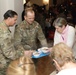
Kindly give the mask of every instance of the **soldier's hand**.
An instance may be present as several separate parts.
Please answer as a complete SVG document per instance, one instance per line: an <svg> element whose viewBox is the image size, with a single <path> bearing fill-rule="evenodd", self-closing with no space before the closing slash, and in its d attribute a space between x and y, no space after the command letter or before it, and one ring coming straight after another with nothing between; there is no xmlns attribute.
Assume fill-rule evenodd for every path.
<svg viewBox="0 0 76 75"><path fill-rule="evenodd" d="M49 49L48 47L48 51L51 52L52 48L51 46Z"/></svg>
<svg viewBox="0 0 76 75"><path fill-rule="evenodd" d="M33 53L33 51L31 50L28 50L24 51L24 56L27 57L31 57Z"/></svg>

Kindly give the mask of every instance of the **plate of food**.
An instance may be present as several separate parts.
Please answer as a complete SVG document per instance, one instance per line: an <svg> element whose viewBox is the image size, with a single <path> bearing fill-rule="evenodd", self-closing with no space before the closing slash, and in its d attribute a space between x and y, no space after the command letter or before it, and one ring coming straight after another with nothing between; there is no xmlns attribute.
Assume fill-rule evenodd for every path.
<svg viewBox="0 0 76 75"><path fill-rule="evenodd" d="M47 53L48 51L48 47L42 47L41 49L43 53Z"/></svg>
<svg viewBox="0 0 76 75"><path fill-rule="evenodd" d="M42 49L40 47L37 51L40 53L42 53Z"/></svg>
<svg viewBox="0 0 76 75"><path fill-rule="evenodd" d="M33 53L34 58L35 57L39 57L40 53L36 51L34 52Z"/></svg>
<svg viewBox="0 0 76 75"><path fill-rule="evenodd" d="M41 52L43 53L34 52L32 56L32 58L40 58L46 56L47 56L51 53L49 52L45 53Z"/></svg>
<svg viewBox="0 0 76 75"><path fill-rule="evenodd" d="M49 55L50 53L48 49L48 47L44 47L40 48L33 52L32 58L41 58L41 57Z"/></svg>
<svg viewBox="0 0 76 75"><path fill-rule="evenodd" d="M43 48L39 48L38 51L39 53L44 52L42 53L47 53L48 51L48 47L41 47Z"/></svg>

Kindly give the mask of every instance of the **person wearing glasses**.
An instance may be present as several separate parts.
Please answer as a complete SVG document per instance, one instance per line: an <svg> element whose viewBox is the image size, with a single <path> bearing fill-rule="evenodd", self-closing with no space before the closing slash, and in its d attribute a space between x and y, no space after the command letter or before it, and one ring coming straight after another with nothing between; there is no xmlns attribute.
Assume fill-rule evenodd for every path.
<svg viewBox="0 0 76 75"><path fill-rule="evenodd" d="M52 55L50 55L58 72L56 75L76 75L76 64L73 54L72 49L69 47L64 43L61 42L52 47L51 54Z"/></svg>
<svg viewBox="0 0 76 75"><path fill-rule="evenodd" d="M7 69L6 75L36 75L35 67L34 63L30 57L25 57L23 56L15 60L10 63Z"/></svg>

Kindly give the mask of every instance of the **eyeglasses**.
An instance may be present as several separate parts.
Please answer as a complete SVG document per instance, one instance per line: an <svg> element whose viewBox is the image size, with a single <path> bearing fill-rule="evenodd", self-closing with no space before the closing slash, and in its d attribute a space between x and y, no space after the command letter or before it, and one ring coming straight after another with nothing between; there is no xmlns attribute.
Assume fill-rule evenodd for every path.
<svg viewBox="0 0 76 75"><path fill-rule="evenodd" d="M19 64L18 67L20 67L26 64L35 64L33 63L22 63L24 64Z"/></svg>

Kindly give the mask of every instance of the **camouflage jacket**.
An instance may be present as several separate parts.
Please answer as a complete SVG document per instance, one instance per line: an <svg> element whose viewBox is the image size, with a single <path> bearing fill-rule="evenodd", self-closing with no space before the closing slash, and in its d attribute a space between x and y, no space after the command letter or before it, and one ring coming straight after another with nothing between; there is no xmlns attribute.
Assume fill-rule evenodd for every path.
<svg viewBox="0 0 76 75"><path fill-rule="evenodd" d="M19 48L20 46L20 49L30 50L31 49L36 50L37 48L37 38L39 40L42 46L47 46L47 43L45 37L43 33L40 25L38 25L40 24L35 21L30 25L29 26L25 20L24 21L23 20L21 24L20 22L20 24L16 26L15 31L15 40L16 44L15 42L16 47L18 47Z"/></svg>
<svg viewBox="0 0 76 75"><path fill-rule="evenodd" d="M17 58L24 53L21 53L24 51L21 51L15 50L14 44L11 37L11 32L10 32L8 27L7 26L4 22L4 21L0 23L0 65L1 65L5 66L8 61L9 58L9 60L12 59L12 60Z"/></svg>

